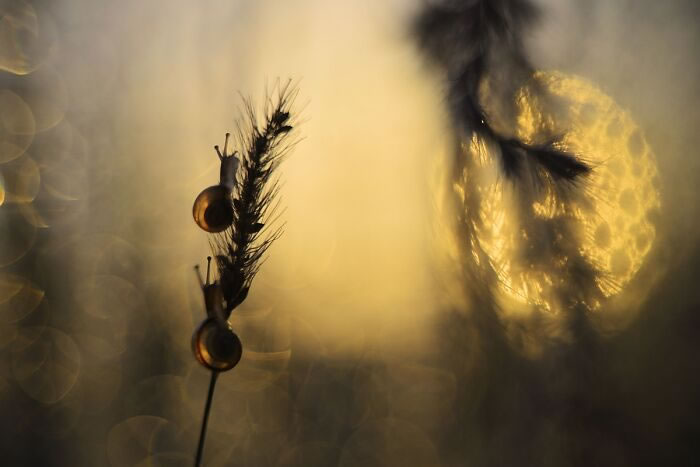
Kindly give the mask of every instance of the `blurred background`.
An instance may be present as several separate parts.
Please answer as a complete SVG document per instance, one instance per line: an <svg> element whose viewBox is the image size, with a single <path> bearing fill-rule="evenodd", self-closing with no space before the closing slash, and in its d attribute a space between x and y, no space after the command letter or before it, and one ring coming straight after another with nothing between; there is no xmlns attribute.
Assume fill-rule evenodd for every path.
<svg viewBox="0 0 700 467"><path fill-rule="evenodd" d="M244 305L235 311L231 321L245 348L241 364L218 380L203 466L457 466L692 465L697 453L700 368L697 224L700 73L698 57L700 4L692 0L540 1L545 16L528 38L527 51L536 68L558 74L557 92L576 97L579 144L594 138L606 151L598 162L611 171L598 188L615 192L598 206L613 232L595 226L590 255L605 263L620 285L576 324L549 299L547 288L515 293L514 276L499 277L507 286L487 319L469 292L485 285L460 277L452 216L444 192L453 143L440 76L419 56L409 25L423 3L416 1L172 1L0 0L0 455L5 466L161 466L192 465L209 377L191 355L189 337L206 312L193 268L209 255L208 236L192 222L191 207L196 194L219 179L215 150L240 114L240 93L261 102L265 85L289 77L299 80L302 141L282 167L285 235L273 245ZM488 250L491 260L514 266L507 249Z"/></svg>

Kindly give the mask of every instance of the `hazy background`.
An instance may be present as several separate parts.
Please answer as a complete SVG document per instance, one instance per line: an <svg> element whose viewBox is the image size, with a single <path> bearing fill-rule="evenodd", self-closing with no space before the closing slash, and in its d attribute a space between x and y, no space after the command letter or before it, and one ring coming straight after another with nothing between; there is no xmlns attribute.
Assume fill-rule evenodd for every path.
<svg viewBox="0 0 700 467"><path fill-rule="evenodd" d="M575 343L551 348L536 359L518 354L498 331L475 327L449 284L450 266L441 261L439 173L452 146L440 81L417 54L407 26L420 3L400 1L171 1L167 2L62 0L3 2L0 29L0 243L0 451L6 465L192 465L209 374L195 363L189 348L190 333L205 314L192 267L208 255L207 237L191 220L191 204L198 192L217 181L218 162L213 149L234 126L240 93L260 99L265 85L278 77L299 79L303 140L283 167L286 234L274 245L245 305L234 313L233 324L246 349L240 366L219 378L203 465L387 466L392 465L692 465L698 434L698 316L696 219L699 73L699 7L695 1L541 1L547 14L528 40L529 54L538 68L563 70L594 82L635 119L658 158L662 204L655 245L639 275L652 285L644 302L615 333L580 335Z"/></svg>

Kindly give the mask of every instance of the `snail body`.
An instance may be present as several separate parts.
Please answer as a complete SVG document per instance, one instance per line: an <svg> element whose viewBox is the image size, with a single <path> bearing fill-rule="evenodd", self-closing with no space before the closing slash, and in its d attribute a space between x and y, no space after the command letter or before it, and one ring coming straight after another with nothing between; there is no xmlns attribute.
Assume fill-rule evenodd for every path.
<svg viewBox="0 0 700 467"><path fill-rule="evenodd" d="M192 350L196 360L207 369L219 372L230 370L237 365L242 356L242 343L229 324L223 308L223 296L220 285L216 282L209 283L210 275L211 257L207 257L208 262L206 282L202 283L200 278L200 284L203 292L207 316L194 331L191 342Z"/></svg>
<svg viewBox="0 0 700 467"><path fill-rule="evenodd" d="M223 153L219 149L218 145L214 147L221 163L219 184L205 188L195 199L192 212L195 223L204 230L210 233L218 233L224 231L232 224L234 217L234 208L231 196L237 184L236 175L240 161L235 152L231 155L227 155L228 140L230 136L227 132Z"/></svg>

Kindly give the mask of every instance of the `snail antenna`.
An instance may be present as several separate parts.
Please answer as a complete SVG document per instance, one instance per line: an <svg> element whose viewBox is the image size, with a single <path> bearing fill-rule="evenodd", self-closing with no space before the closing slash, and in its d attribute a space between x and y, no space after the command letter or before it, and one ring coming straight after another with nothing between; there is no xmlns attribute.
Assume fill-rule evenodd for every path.
<svg viewBox="0 0 700 467"><path fill-rule="evenodd" d="M223 159L222 153L221 153L218 145L215 145L214 148L216 151L219 158L219 159Z"/></svg>
<svg viewBox="0 0 700 467"><path fill-rule="evenodd" d="M206 281L205 285L209 285L210 281L210 268L212 256L208 256L207 259L207 266Z"/></svg>
<svg viewBox="0 0 700 467"><path fill-rule="evenodd" d="M226 157L227 153L227 148L230 135L231 134L227 132L225 135L225 141L223 151L223 156Z"/></svg>

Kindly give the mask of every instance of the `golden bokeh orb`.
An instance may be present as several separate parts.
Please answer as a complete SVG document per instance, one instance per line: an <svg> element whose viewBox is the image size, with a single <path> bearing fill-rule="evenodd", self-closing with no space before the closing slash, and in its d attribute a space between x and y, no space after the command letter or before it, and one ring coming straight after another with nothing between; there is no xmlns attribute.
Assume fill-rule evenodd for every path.
<svg viewBox="0 0 700 467"><path fill-rule="evenodd" d="M546 311L555 314L567 307L579 304L592 311L600 309L603 301L617 294L634 278L651 250L656 234L653 220L660 207L659 176L654 154L633 119L601 90L584 79L555 72L537 72L531 83L522 88L517 96L518 110L516 136L526 142L536 143L541 134L562 135L562 143L567 150L580 155L593 170L578 182L556 181L540 171L539 179L523 177L512 181L503 175L496 155L482 142L476 140L463 144L464 154L470 159L462 179L454 188L465 203L465 209L473 208L473 228L469 240L474 262L495 277L502 301L509 309ZM585 274L592 278L594 293L580 291L574 281ZM529 85L544 87L551 96L546 100L536 98ZM531 171L540 170L527 160Z"/></svg>

